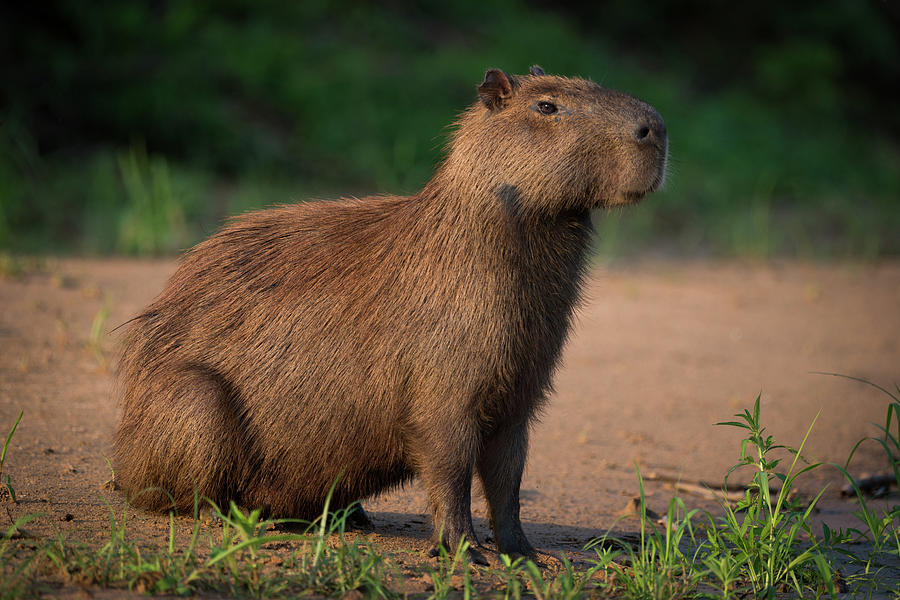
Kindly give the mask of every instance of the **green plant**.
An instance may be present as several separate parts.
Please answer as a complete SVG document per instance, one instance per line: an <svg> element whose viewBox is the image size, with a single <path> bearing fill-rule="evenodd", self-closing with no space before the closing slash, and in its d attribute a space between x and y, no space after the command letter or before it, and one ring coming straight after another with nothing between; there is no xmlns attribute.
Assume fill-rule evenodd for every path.
<svg viewBox="0 0 900 600"><path fill-rule="evenodd" d="M735 596L734 590L740 579L740 575L743 564L743 559L728 551L721 545L714 543L713 547L717 549L717 553L703 558L702 563L706 568L706 575L713 577L721 592L721 597L725 600ZM712 530L718 533L714 524Z"/></svg>
<svg viewBox="0 0 900 600"><path fill-rule="evenodd" d="M83 584L115 588L123 587L153 594L192 594L207 591L254 597L291 597L308 594L341 595L353 590L363 590L368 597L388 598L396 595L383 584L387 576L386 560L365 541L347 541L344 534L348 510L331 514L326 509L315 523L298 522L307 528L304 533L270 533L271 528L299 521L290 519L262 520L260 510L245 512L232 502L227 513L211 503L212 512L221 521L221 530L209 530L209 554L204 558L200 542L203 522L200 518L200 499L196 497L187 544L178 544L178 518L170 512L167 545L163 548L147 548L128 539L127 528L129 506L125 506L119 515L109 504L109 539L98 549L59 536L39 549L57 568L65 579ZM273 563L271 554L264 551L268 545L285 543L299 546L288 559ZM330 543L329 538L336 534L338 543Z"/></svg>
<svg viewBox="0 0 900 600"><path fill-rule="evenodd" d="M10 443L13 436L23 416L24 411L21 411L8 434L0 452L0 485L2 485L2 489L5 489L13 503L17 502L15 491L12 485L10 476L7 472L5 482L2 480L3 468Z"/></svg>
<svg viewBox="0 0 900 600"><path fill-rule="evenodd" d="M384 584L389 576L395 576L389 569L385 558L368 540L360 539L349 541L345 538L344 530L350 509L343 509L332 517L324 535L328 537L337 536L336 543L319 545L319 541L324 538L317 535L313 542L313 547L319 549L309 553L309 545L294 553L291 568L295 570L295 580L303 590L312 593L335 595L341 595L355 590L363 592L367 597L389 598L397 595Z"/></svg>
<svg viewBox="0 0 900 600"><path fill-rule="evenodd" d="M264 564L259 550L262 545L273 542L303 540L299 534L286 534L266 535L266 532L276 521L260 519L261 509L256 509L244 514L232 500L227 513L221 511L216 505L211 503L215 513L222 523L221 543L213 544L209 558L205 564L206 568L221 568L227 576L223 578L237 592L245 591L256 597L261 597L273 594L281 590L284 583L263 576Z"/></svg>
<svg viewBox="0 0 900 600"><path fill-rule="evenodd" d="M160 252L180 249L153 221L154 210L134 209L118 158L141 138L168 174L142 172L144 190L166 179L195 241L226 214L305 197L310 186L320 193L410 192L423 184L441 153L433 137L474 97L474 78L490 64L519 72L533 60L536 46L548 71L589 76L655 104L671 127L673 168L667 189L621 222L603 226L603 252L616 255L647 247L756 256L773 254L871 257L898 253L898 116L886 91L897 78L897 42L883 2L812 1L763 10L748 2L735 9L712 5L702 16L672 10L670 2L597 4L549 8L518 0L457 2L406 12L376 3L237 3L230 12L183 0L172 0L160 8L116 2L89 12L57 11L58 28L45 28L37 39L28 28L4 30L8 54L19 58L0 83L6 104L0 140L0 247L27 251ZM721 48L714 33L730 25L734 9L747 24L730 49ZM647 57L631 41L638 33L673 51ZM195 193L180 194L177 183L192 180ZM43 72L47 85L32 85L29 73ZM504 21L511 37L484 25Z"/></svg>
<svg viewBox="0 0 900 600"><path fill-rule="evenodd" d="M894 482L900 482L900 386L895 384L895 393L877 384L861 378L835 373L818 373L847 379L868 385L884 393L889 399L884 426L878 426L882 437L867 437L860 440L853 447L844 465L832 464L844 476L853 491L860 507L853 513L862 527L852 527L840 532L834 532L825 527L824 534L834 551L840 553L862 569L861 573L850 579L870 582L877 588L879 583L877 575L880 568L880 554L886 553L900 558L900 506L894 505L879 511L870 507L858 483L850 473L850 462L864 442L871 441L879 445L884 451ZM866 556L843 547L840 543L851 540L869 540L873 546Z"/></svg>
<svg viewBox="0 0 900 600"><path fill-rule="evenodd" d="M725 517L707 543L710 559L721 566L718 572L730 582L733 568L737 567L756 595L772 597L783 584L801 596L809 584L822 581L833 594L833 577L811 530L810 516L824 489L804 507L789 498L797 477L817 467L820 463L808 464L797 471L797 464L802 458L801 452L816 420L810 425L798 449L775 443L771 435L766 434L760 420L760 398L758 395L752 413L748 410L734 415L741 419L717 424L745 429L748 435L741 443L740 461L730 469L728 475L743 467L751 467L753 474L744 497L735 507L723 502ZM794 457L786 474L778 470L781 459L773 456L779 449ZM811 540L811 545L801 546L802 533ZM780 486L774 498L770 487L777 482Z"/></svg>
<svg viewBox="0 0 900 600"><path fill-rule="evenodd" d="M533 561L525 562L524 569L530 584L529 591L539 600L548 600L552 599L573 600L582 596L592 583L594 574L605 567L598 563L580 572L576 570L566 556L561 556L562 568L553 578L544 578L540 570Z"/></svg>
<svg viewBox="0 0 900 600"><path fill-rule="evenodd" d="M308 525L303 547L292 555L290 567L295 583L308 593L344 594L353 590L363 590L368 596L386 598L394 595L384 584L388 571L385 559L365 540L348 541L345 536L347 520L355 505L333 512L329 511L332 495L337 481L335 481L326 497L322 512L316 520ZM328 540L337 535L337 544L329 545ZM313 537L307 534L314 529ZM281 520L281 524L291 520Z"/></svg>
<svg viewBox="0 0 900 600"><path fill-rule="evenodd" d="M602 540L590 540L585 546L585 550L594 550L596 557L590 561L594 564L593 575L600 574L601 583L604 588L611 588L614 581L614 576L621 572L619 565L615 562L622 554L621 550L615 548L608 544L598 543Z"/></svg>
<svg viewBox="0 0 900 600"><path fill-rule="evenodd" d="M429 568L428 569L432 582L433 590L430 599L441 600L449 597L454 589L452 580L458 569L462 576L463 598L467 600L472 597L473 591L469 562L469 553L470 543L465 538L461 538L454 554L450 555L443 543L437 545L438 559L438 569Z"/></svg>
<svg viewBox="0 0 900 600"><path fill-rule="evenodd" d="M181 249L186 241L187 235L183 209L183 201L174 195L167 162L162 159L150 159L142 146L135 146L128 153L119 155L118 165L126 196L126 210L121 219L118 235L118 250L126 253L153 254Z"/></svg>
<svg viewBox="0 0 900 600"><path fill-rule="evenodd" d="M98 551L81 544L72 544L61 534L44 549L45 554L58 568L65 578L88 584L99 585L106 587L116 582L125 580L129 564L133 561L139 559L139 554L133 546L127 543L125 534L128 506L123 508L122 514L119 518L112 506L107 502L109 513L109 538Z"/></svg>
<svg viewBox="0 0 900 600"><path fill-rule="evenodd" d="M501 554L499 558L502 568L491 571L498 582L499 587L503 590L503 596L504 600L518 600L521 598L523 586L522 578L523 572L523 564L527 559L521 556L513 558L506 554Z"/></svg>
<svg viewBox="0 0 900 600"><path fill-rule="evenodd" d="M24 515L15 520L11 526L0 535L0 599L4 600L8 598L18 598L23 596L32 577L32 569L35 563L41 556L40 552L30 552L24 560L16 560L14 556L14 540L21 536L22 526L28 522L41 516L40 514Z"/></svg>
<svg viewBox="0 0 900 600"><path fill-rule="evenodd" d="M636 466L640 495L640 540L637 549L622 541L618 542L630 558L630 567L621 569L616 581L623 587L626 597L660 599L689 595L696 586L698 577L695 567L696 555L689 556L683 551L682 543L689 540L693 546L694 536L692 521L698 510L687 511L681 498L674 497L670 500L666 517L659 525L648 518L643 481L639 467ZM596 540L595 546L605 540Z"/></svg>
<svg viewBox="0 0 900 600"><path fill-rule="evenodd" d="M681 498L671 498L665 518L654 521L648 514L642 473L636 468L640 493L640 538L633 545L606 535L584 546L597 556L588 566L574 565L563 555L558 571L551 575L531 560L500 555L500 568L474 568L469 564L469 543L464 539L453 554L440 547L436 566L426 568L433 586L430 598L479 597L478 576L490 575L495 583L488 594L508 600L528 595L543 600L605 595L630 598L706 597L735 598L836 594L837 581L849 584L856 595L885 592L881 574L886 567L883 558L900 556L899 507L879 512L868 507L858 484L848 475L849 461L841 470L854 486L860 501L860 529L832 530L826 526L821 541L811 534L810 515L824 490L805 504L791 498L798 476L820 465L805 463L801 453L816 421L810 426L797 450L776 443L761 425L759 396L754 406L726 424L746 430L739 461L727 474L742 468L752 469L752 478L743 499L734 506L723 504L724 517L705 513L705 519L697 524L698 510L688 510ZM331 489L319 517L311 523L286 519L263 519L260 510L244 511L232 502L226 512L209 503L222 526L205 528L200 516L201 499L195 496L193 515L186 521L170 513L166 541L160 546L137 542L128 535L129 506L115 509L109 502L109 536L99 549L61 536L36 545L12 539L32 516L20 518L0 542L0 598L17 598L29 593L43 556L55 565L65 580L84 585L129 589L152 594L214 594L256 597L340 596L355 592L367 598L394 598L401 595L405 580L388 557L366 539L345 534L351 507L331 512ZM896 440L900 438L899 403L891 403L879 443L896 460ZM845 545L864 537L878 542L868 556ZM837 576L840 558L849 558L862 572ZM302 528L302 533L273 533L274 529L289 525ZM785 473L781 469L783 453L793 457Z"/></svg>
<svg viewBox="0 0 900 600"><path fill-rule="evenodd" d="M88 348L91 350L101 367L106 367L106 358L102 346L105 326L108 320L110 309L108 301L104 301L104 303L93 318L89 336Z"/></svg>
<svg viewBox="0 0 900 600"><path fill-rule="evenodd" d="M0 280L5 279L15 279L20 277L26 272L27 268L23 260L19 257L3 251L0 255Z"/></svg>
<svg viewBox="0 0 900 600"><path fill-rule="evenodd" d="M866 384L884 393L891 400L888 404L884 427L878 426L884 436L880 438L867 437L860 440L855 444L842 469L845 474L855 453L864 442L873 441L879 444L885 451L889 466L894 474L894 481L900 483L900 385L895 384L896 394L877 384L861 378L835 373L815 372L818 374L835 376ZM856 482L850 477L850 482L853 486Z"/></svg>

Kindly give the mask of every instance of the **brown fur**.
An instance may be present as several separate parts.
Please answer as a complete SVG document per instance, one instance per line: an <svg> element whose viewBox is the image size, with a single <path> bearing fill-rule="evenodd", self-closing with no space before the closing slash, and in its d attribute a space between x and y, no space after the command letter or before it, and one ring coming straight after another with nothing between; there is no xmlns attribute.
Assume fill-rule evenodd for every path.
<svg viewBox="0 0 900 600"><path fill-rule="evenodd" d="M189 252L161 295L129 325L120 368L122 420L114 442L118 482L137 505L161 511L173 505L168 496L145 488L167 489L179 509L191 507L195 490L216 502L266 508L273 515L311 518L319 513L331 485L337 480L333 502L342 507L419 476L427 490L436 529L454 547L462 534L474 541L470 512L470 482L476 473L483 484L500 552L533 554L519 522L519 487L527 449L528 430L548 391L578 297L590 241L592 208L632 202L662 183L667 150L664 124L651 106L585 80L548 76L535 66L530 75L515 78L491 69L479 89L481 100L461 116L446 159L422 191L411 197L388 196L305 203L263 210L240 217ZM538 102L555 103L555 114L541 114Z"/></svg>

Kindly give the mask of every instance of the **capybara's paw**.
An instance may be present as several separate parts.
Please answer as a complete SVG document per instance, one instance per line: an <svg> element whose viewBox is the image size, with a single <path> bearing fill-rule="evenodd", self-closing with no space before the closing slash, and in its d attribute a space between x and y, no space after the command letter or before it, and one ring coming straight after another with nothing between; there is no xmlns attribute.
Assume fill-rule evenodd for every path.
<svg viewBox="0 0 900 600"><path fill-rule="evenodd" d="M499 554L503 554L509 556L513 560L521 558L537 562L538 560L538 552L533 548L528 549L514 550L508 550L498 551Z"/></svg>
<svg viewBox="0 0 900 600"><path fill-rule="evenodd" d="M505 536L497 536L497 547L498 553L507 555L514 559L521 557L533 560L537 560L537 552L525 536L521 529L517 527L517 531Z"/></svg>
<svg viewBox="0 0 900 600"><path fill-rule="evenodd" d="M222 515L215 509L211 506L206 506L199 509L199 520L205 524L216 527L222 527L223 523Z"/></svg>
<svg viewBox="0 0 900 600"><path fill-rule="evenodd" d="M359 530L370 530L374 529L374 525L370 518L360 503L355 503L350 509L347 515L346 524L348 528Z"/></svg>
<svg viewBox="0 0 900 600"><path fill-rule="evenodd" d="M481 552L470 546L466 551L468 559L470 563L482 566L488 566L489 562ZM435 545L427 553L429 557L434 558L440 557L442 553L440 545Z"/></svg>

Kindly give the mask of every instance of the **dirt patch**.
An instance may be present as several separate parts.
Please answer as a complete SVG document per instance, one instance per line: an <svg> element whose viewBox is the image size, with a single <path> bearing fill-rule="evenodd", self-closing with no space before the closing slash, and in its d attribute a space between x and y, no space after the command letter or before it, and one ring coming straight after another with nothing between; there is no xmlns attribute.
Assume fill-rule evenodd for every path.
<svg viewBox="0 0 900 600"><path fill-rule="evenodd" d="M815 460L843 462L858 439L875 433L886 412L886 397L871 387L810 372L836 371L892 386L900 377L900 263L825 265L794 263L755 264L687 262L649 262L594 270L556 381L556 390L540 424L534 429L522 493L523 524L531 541L545 553L577 552L586 540L613 527L626 531L635 521L616 519L638 491L635 467L670 478L718 483L738 456L739 430L712 425L745 408L761 393L762 419L776 439L795 446L819 412L806 452ZM109 506L120 510L123 499L106 484L112 475L106 460L116 419L111 364L117 333L104 334L133 315L158 293L175 268L175 261L63 260L0 279L0 430L4 435L22 409L25 414L9 451L4 472L10 474L19 499L0 520L40 511L45 515L28 526L41 536L64 532L77 539L100 540L108 530ZM366 502L376 527L371 536L386 550L425 550L427 543L426 501L417 484ZM853 503L838 498L840 479L833 469L819 469L800 484L809 491L830 484L820 517L846 526ZM855 474L885 470L883 453L873 444L862 448L853 462ZM647 481L648 506L662 513L673 493L671 481ZM139 512L130 527L149 538L164 535L168 520ZM480 498L473 503L477 532L486 539L485 506ZM715 508L713 501L685 494L689 507Z"/></svg>

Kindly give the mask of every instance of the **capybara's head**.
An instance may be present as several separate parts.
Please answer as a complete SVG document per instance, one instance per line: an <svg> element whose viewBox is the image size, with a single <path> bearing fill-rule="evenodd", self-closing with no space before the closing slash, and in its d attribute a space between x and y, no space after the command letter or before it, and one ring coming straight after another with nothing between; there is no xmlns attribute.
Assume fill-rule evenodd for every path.
<svg viewBox="0 0 900 600"><path fill-rule="evenodd" d="M511 76L498 69L488 70L478 90L481 101L464 113L460 119L447 161L449 170L456 176L470 177L521 214L545 215L567 210L606 207L636 202L662 184L665 174L668 144L664 121L653 107L629 95L602 87L588 80L547 75L535 65L527 76Z"/></svg>

